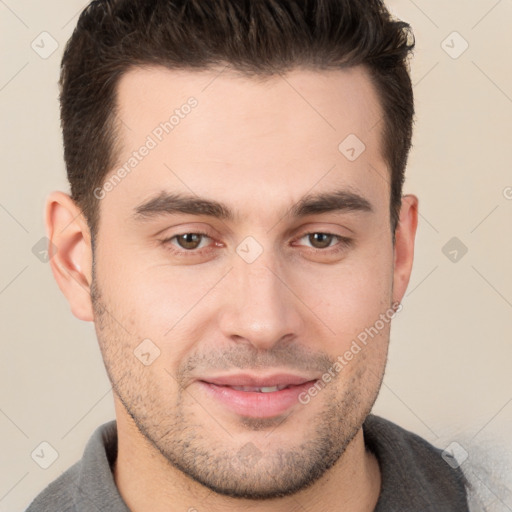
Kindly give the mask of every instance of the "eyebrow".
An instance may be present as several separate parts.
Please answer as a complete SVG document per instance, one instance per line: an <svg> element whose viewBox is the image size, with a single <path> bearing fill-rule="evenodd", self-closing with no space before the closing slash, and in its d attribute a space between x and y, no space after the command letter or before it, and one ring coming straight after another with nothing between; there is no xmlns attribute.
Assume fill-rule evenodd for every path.
<svg viewBox="0 0 512 512"><path fill-rule="evenodd" d="M200 216L208 216L227 221L234 221L240 216L227 205L217 201L183 193L169 193L162 190L160 193L135 207L133 217L137 221L144 221L164 215L185 214ZM337 190L337 191L318 193L305 195L291 207L289 214L294 218L299 218L314 214L333 212L373 212L374 210L370 202L362 196L350 190Z"/></svg>

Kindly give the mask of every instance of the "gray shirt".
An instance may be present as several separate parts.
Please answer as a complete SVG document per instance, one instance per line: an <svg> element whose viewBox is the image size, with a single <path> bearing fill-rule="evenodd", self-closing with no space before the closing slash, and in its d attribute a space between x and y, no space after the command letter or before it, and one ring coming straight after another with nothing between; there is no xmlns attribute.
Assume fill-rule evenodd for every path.
<svg viewBox="0 0 512 512"><path fill-rule="evenodd" d="M363 425L366 448L375 454L379 462L382 478L381 494L374 512L468 512L466 489L467 482L460 469L454 469L441 457L442 451L416 435L383 418L370 414ZM114 420L97 428L88 442L82 458L42 491L25 512L130 512L116 488L112 472L112 466L117 456L117 436L116 421Z"/></svg>

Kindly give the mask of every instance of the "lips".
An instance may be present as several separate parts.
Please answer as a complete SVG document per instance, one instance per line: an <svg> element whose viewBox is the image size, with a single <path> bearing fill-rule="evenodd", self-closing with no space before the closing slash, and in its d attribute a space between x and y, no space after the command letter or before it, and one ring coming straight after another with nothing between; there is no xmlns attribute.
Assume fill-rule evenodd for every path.
<svg viewBox="0 0 512 512"><path fill-rule="evenodd" d="M288 385L278 385L274 386L262 386L258 387L248 386L228 386L234 389L239 391L252 392L266 392L264 393L279 391L286 388L291 387Z"/></svg>
<svg viewBox="0 0 512 512"><path fill-rule="evenodd" d="M277 386L282 388L294 385L300 385L315 379L315 377L307 377L291 374L276 374L264 377L247 374L238 374L234 375L223 376L200 379L206 382L220 386L239 387L266 388Z"/></svg>
<svg viewBox="0 0 512 512"><path fill-rule="evenodd" d="M213 377L198 381L201 387L209 398L213 398L221 404L237 414L250 417L268 418L282 414L299 402L298 398L301 393L306 392L308 388L314 384L315 378L289 374L277 374L264 377L244 374Z"/></svg>

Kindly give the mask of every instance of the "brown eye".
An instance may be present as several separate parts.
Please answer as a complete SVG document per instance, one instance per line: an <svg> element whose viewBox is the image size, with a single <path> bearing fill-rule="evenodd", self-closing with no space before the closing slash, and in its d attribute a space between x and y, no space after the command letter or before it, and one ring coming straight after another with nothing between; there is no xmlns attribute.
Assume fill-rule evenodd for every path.
<svg viewBox="0 0 512 512"><path fill-rule="evenodd" d="M201 256L202 257L210 254L212 250L218 248L222 245L214 241L214 238L205 232L199 231L187 232L177 234L160 241L166 250L170 251L172 255L181 258L192 258Z"/></svg>
<svg viewBox="0 0 512 512"><path fill-rule="evenodd" d="M339 235L327 232L309 232L303 234L298 240L302 241L301 247L305 247L319 255L331 255L346 251L347 249L351 247L353 243L352 239Z"/></svg>
<svg viewBox="0 0 512 512"><path fill-rule="evenodd" d="M190 250L197 249L204 235L197 233L186 233L175 237L177 242L181 248Z"/></svg>
<svg viewBox="0 0 512 512"><path fill-rule="evenodd" d="M319 249L324 249L330 247L335 235L330 234L326 233L309 233L308 238L313 247Z"/></svg>

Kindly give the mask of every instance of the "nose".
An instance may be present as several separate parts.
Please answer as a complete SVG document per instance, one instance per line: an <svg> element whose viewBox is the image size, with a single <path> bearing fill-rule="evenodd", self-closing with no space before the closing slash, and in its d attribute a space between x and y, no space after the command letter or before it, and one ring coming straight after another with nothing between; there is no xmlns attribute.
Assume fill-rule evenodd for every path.
<svg viewBox="0 0 512 512"><path fill-rule="evenodd" d="M259 350L268 350L285 338L290 339L296 338L302 328L303 322L299 308L300 302L287 281L287 274L279 264L270 255L265 257L261 255L255 262L248 263L240 259L234 263L234 267L230 272L226 283L219 317L220 328L224 336L234 341L249 343Z"/></svg>

